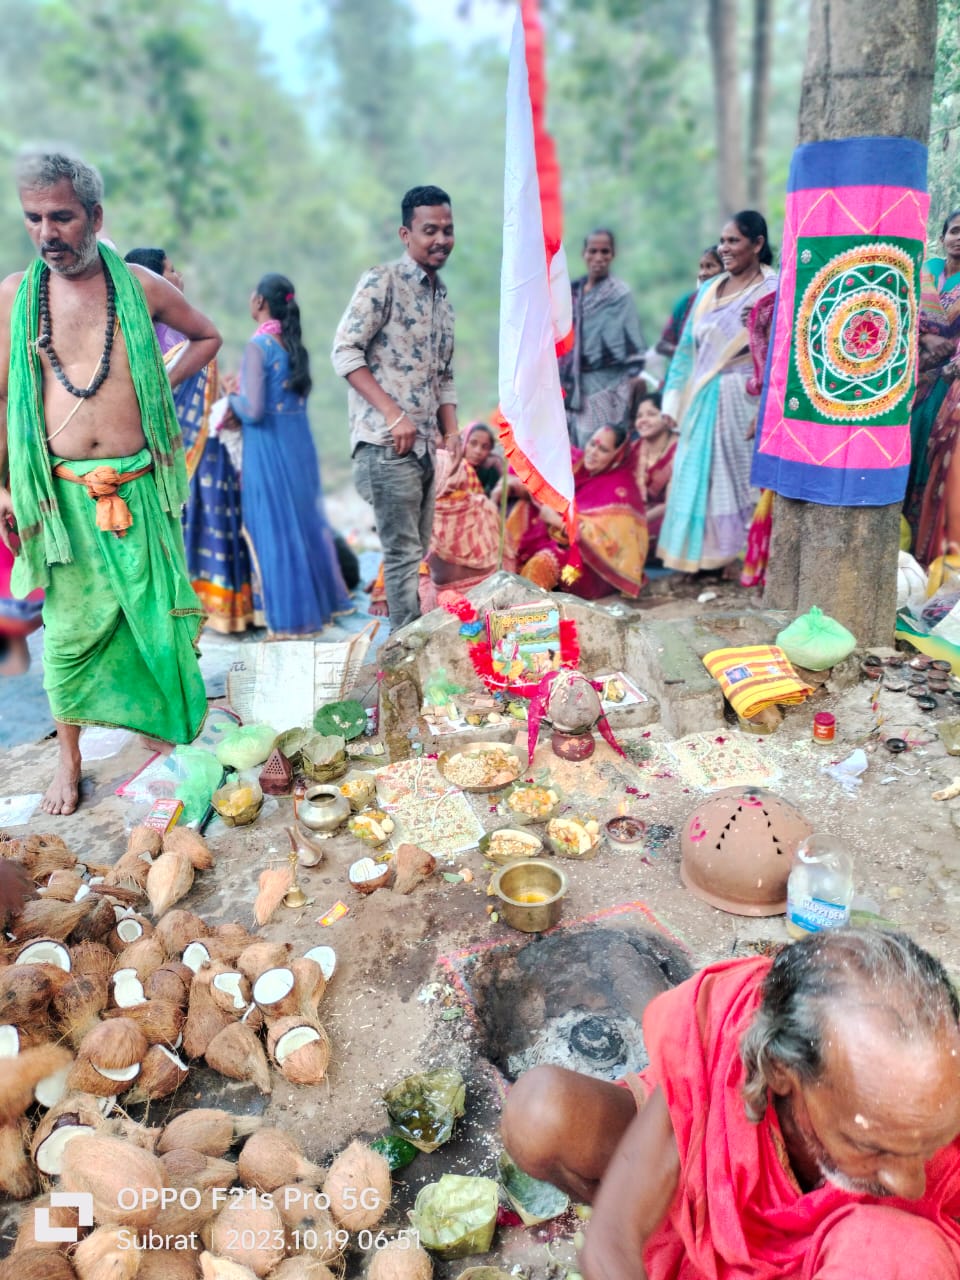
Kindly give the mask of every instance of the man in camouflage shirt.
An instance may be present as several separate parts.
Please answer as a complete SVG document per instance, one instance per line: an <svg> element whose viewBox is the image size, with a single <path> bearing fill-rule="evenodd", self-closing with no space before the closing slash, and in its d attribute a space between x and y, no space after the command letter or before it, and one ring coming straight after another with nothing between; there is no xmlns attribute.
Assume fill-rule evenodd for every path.
<svg viewBox="0 0 960 1280"><path fill-rule="evenodd" d="M392 628L399 628L420 616L418 592L419 567L429 547L434 508L434 456L440 435L445 449L460 455L452 365L454 342L454 313L438 273L454 247L454 229L449 196L436 186L418 186L404 194L399 235L406 251L398 261L372 268L362 276L337 329L332 354L333 369L347 380L354 481L361 496L373 506L384 555L384 582Z"/></svg>

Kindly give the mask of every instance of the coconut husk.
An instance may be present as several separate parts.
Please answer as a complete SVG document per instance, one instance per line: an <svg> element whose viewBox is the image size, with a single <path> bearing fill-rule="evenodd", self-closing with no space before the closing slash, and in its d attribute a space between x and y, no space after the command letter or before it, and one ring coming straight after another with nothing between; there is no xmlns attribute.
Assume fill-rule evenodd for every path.
<svg viewBox="0 0 960 1280"><path fill-rule="evenodd" d="M315 1185L294 1183L275 1188L272 1198L280 1213L288 1233L288 1250L294 1252L293 1243L299 1240L304 1253L322 1263L335 1264L341 1257L345 1248L338 1247L336 1239L338 1231L342 1230L327 1208L319 1207L326 1202L318 1198ZM305 1239L316 1242L316 1248L307 1251L303 1244Z"/></svg>
<svg viewBox="0 0 960 1280"><path fill-rule="evenodd" d="M34 899L25 903L22 909L10 924L10 931L19 944L42 936L64 941L88 911L86 902L61 902L54 899Z"/></svg>
<svg viewBox="0 0 960 1280"><path fill-rule="evenodd" d="M107 898L95 896L92 892L80 901L84 909L84 913L72 931L70 936L72 944L88 941L101 941L108 935L115 921L115 914L113 905Z"/></svg>
<svg viewBox="0 0 960 1280"><path fill-rule="evenodd" d="M175 1248L173 1249L150 1249L141 1254L140 1266L137 1275L137 1280L195 1280L200 1273L200 1251ZM164 1231L162 1235L190 1234L176 1232L172 1233Z"/></svg>
<svg viewBox="0 0 960 1280"><path fill-rule="evenodd" d="M205 1250L200 1256L201 1280L257 1280L257 1273L245 1266L230 1259L217 1256Z"/></svg>
<svg viewBox="0 0 960 1280"><path fill-rule="evenodd" d="M258 935L250 933L240 922L226 921L214 926L213 935L222 941L238 948L236 954L238 957L242 950L260 940Z"/></svg>
<svg viewBox="0 0 960 1280"><path fill-rule="evenodd" d="M270 969L284 966L288 964L292 949L289 943L258 940L245 947L238 956L236 964L252 984L264 972Z"/></svg>
<svg viewBox="0 0 960 1280"><path fill-rule="evenodd" d="M328 1035L319 1023L308 1021L301 1017L292 1017L279 1020L271 1025L268 1034L268 1051L285 1078L291 1083L299 1085L316 1085L325 1078L331 1055L331 1045ZM307 1027L315 1036L299 1048L285 1052L281 1061L277 1047L287 1034L302 1027Z"/></svg>
<svg viewBox="0 0 960 1280"><path fill-rule="evenodd" d="M160 854L162 846L162 834L153 827L144 825L138 825L131 830L128 839L127 847L124 853L123 858L143 858L145 854L151 861Z"/></svg>
<svg viewBox="0 0 960 1280"><path fill-rule="evenodd" d="M407 1239L388 1241L384 1248L374 1249L367 1272L367 1280L432 1280L433 1272L433 1263L428 1253Z"/></svg>
<svg viewBox="0 0 960 1280"><path fill-rule="evenodd" d="M25 965L12 965L0 970L0 1024L11 1023L17 1025L28 1024L39 1016L45 1015L54 995L64 984L70 975L56 966L45 964L29 964Z"/></svg>
<svg viewBox="0 0 960 1280"><path fill-rule="evenodd" d="M133 1280L138 1275L141 1252L126 1232L123 1237L117 1227L98 1227L73 1250L72 1261L79 1280Z"/></svg>
<svg viewBox="0 0 960 1280"><path fill-rule="evenodd" d="M394 858L396 875L392 892L405 895L410 893L433 873L436 867L436 860L429 852L413 844L403 843L398 846Z"/></svg>
<svg viewBox="0 0 960 1280"><path fill-rule="evenodd" d="M68 1144L63 1154L61 1184L63 1190L89 1193L93 1198L93 1215L96 1225L123 1225L138 1229L150 1228L160 1211L160 1192L166 1183L163 1167L155 1155L120 1138L95 1133L78 1137ZM139 1193L135 1204L125 1208L132 1198L119 1193L128 1188L136 1188Z"/></svg>
<svg viewBox="0 0 960 1280"><path fill-rule="evenodd" d="M214 1002L208 984L195 981L191 986L187 1014L183 1029L183 1050L188 1058L202 1058L215 1036L233 1021L229 1014L224 1013Z"/></svg>
<svg viewBox="0 0 960 1280"><path fill-rule="evenodd" d="M327 985L320 965L315 961L306 957L300 957L292 962L290 967L294 973L296 981L296 989L299 999L299 1012L306 1017L316 1018L319 1004Z"/></svg>
<svg viewBox="0 0 960 1280"><path fill-rule="evenodd" d="M160 1154L182 1148L189 1148L202 1154L217 1157L222 1156L237 1141L256 1131L263 1122L261 1117L235 1115L222 1109L212 1108L193 1108L170 1120L164 1128L156 1147Z"/></svg>
<svg viewBox="0 0 960 1280"><path fill-rule="evenodd" d="M238 1158L237 1171L242 1185L268 1193L285 1184L297 1182L309 1185L319 1185L324 1179L324 1169L306 1159L294 1138L289 1134L277 1128L266 1127L260 1129L246 1140Z"/></svg>
<svg viewBox="0 0 960 1280"><path fill-rule="evenodd" d="M333 1162L324 1181L324 1191L329 1199L330 1210L339 1223L349 1231L354 1232L373 1227L381 1220L389 1207L391 1196L391 1181L389 1165L385 1158L362 1143L353 1141ZM370 1204L361 1203L357 1191L359 1187L366 1193L363 1198Z"/></svg>
<svg viewBox="0 0 960 1280"><path fill-rule="evenodd" d="M247 1267L258 1277L266 1276L285 1256L283 1223L278 1211L272 1203L259 1197L255 1205L250 1203L250 1197L227 1204L223 1209L204 1229L203 1236L204 1242L215 1256L226 1257ZM239 1243L244 1240L252 1241L254 1247L245 1249Z"/></svg>
<svg viewBox="0 0 960 1280"><path fill-rule="evenodd" d="M154 926L146 917L138 913L133 913L116 919L104 941L114 955L119 955L129 946L154 936ZM141 932L136 934L137 927ZM165 949L163 955L166 960Z"/></svg>
<svg viewBox="0 0 960 1280"><path fill-rule="evenodd" d="M155 917L161 916L189 892L194 880L194 868L192 862L185 854L174 852L163 852L150 868L147 876L146 889Z"/></svg>
<svg viewBox="0 0 960 1280"><path fill-rule="evenodd" d="M201 871L211 869L214 865L214 856L203 836L190 828L176 826L162 836L162 852L173 852L185 854L190 860L195 870Z"/></svg>
<svg viewBox="0 0 960 1280"><path fill-rule="evenodd" d="M70 947L71 962L72 966L71 971L75 977L84 975L108 977L112 973L114 965L114 956L107 945L95 941L73 942Z"/></svg>
<svg viewBox="0 0 960 1280"><path fill-rule="evenodd" d="M81 1126L97 1131L104 1123L97 1097L82 1093L74 1093L65 1097L61 1102L50 1108L38 1123L30 1142L31 1157L43 1173L58 1173L59 1170L46 1170L38 1161L40 1149L47 1138L57 1129L64 1126L77 1127Z"/></svg>
<svg viewBox="0 0 960 1280"><path fill-rule="evenodd" d="M195 1188L200 1191L230 1187L237 1177L237 1166L235 1162L206 1154L191 1147L184 1146L167 1149L160 1156L165 1170L168 1186L178 1189Z"/></svg>
<svg viewBox="0 0 960 1280"><path fill-rule="evenodd" d="M220 1009L235 1019L240 1018L249 1006L251 998L251 987L249 982L241 972L217 961L209 970L209 984L212 998ZM226 987L217 986L218 979L228 979L230 984Z"/></svg>
<svg viewBox="0 0 960 1280"><path fill-rule="evenodd" d="M123 855L114 866L109 869L103 880L104 886L109 888L116 887L134 892L141 898L145 896L147 879L152 863L138 856Z"/></svg>
<svg viewBox="0 0 960 1280"><path fill-rule="evenodd" d="M295 1254L284 1260L279 1266L269 1273L268 1280L337 1280L335 1275L316 1255Z"/></svg>
<svg viewBox="0 0 960 1280"><path fill-rule="evenodd" d="M49 1193L41 1196L21 1208L17 1226L17 1234L10 1253L11 1258L21 1256L24 1252L34 1250L57 1254L64 1247L64 1243L52 1241L37 1241L35 1235L37 1210L43 1209L47 1211L49 1225L54 1228L61 1229L69 1228L75 1231L80 1238L90 1229L79 1225L79 1214L77 1208L72 1206L52 1206Z"/></svg>
<svg viewBox="0 0 960 1280"><path fill-rule="evenodd" d="M34 1089L39 1081L68 1067L72 1061L72 1054L64 1047L52 1043L24 1050L15 1058L6 1060L0 1073L0 1125L16 1123L34 1100Z"/></svg>
<svg viewBox="0 0 960 1280"><path fill-rule="evenodd" d="M123 1114L104 1120L97 1131L107 1136L119 1137L147 1151L154 1153L162 1130L159 1126L151 1127L137 1122Z"/></svg>
<svg viewBox="0 0 960 1280"><path fill-rule="evenodd" d="M77 1274L67 1257L52 1248L34 1247L20 1252L0 1261L0 1280L78 1280Z"/></svg>
<svg viewBox="0 0 960 1280"><path fill-rule="evenodd" d="M106 977L102 975L71 974L69 980L54 997L51 1006L59 1026L73 1048L77 1049L87 1034L99 1023L101 1013L106 1009L109 1002L109 989Z"/></svg>
<svg viewBox="0 0 960 1280"><path fill-rule="evenodd" d="M98 1023L84 1038L79 1048L78 1059L86 1061L97 1067L109 1069L125 1069L142 1062L148 1047L147 1041L142 1031L135 1021L126 1016Z"/></svg>
<svg viewBox="0 0 960 1280"><path fill-rule="evenodd" d="M0 1126L0 1191L13 1199L22 1200L34 1195L38 1189L36 1169L28 1153L29 1125L24 1117L11 1124Z"/></svg>
<svg viewBox="0 0 960 1280"><path fill-rule="evenodd" d="M114 967L115 971L126 968L134 968L142 983L153 972L162 966L166 958L164 948L160 940L153 936L141 938L125 947L117 955Z"/></svg>
<svg viewBox="0 0 960 1280"><path fill-rule="evenodd" d="M175 1004L179 1007L186 1009L193 973L186 965L168 962L148 975L143 985L145 995L148 1000L157 999L165 1000Z"/></svg>
<svg viewBox="0 0 960 1280"><path fill-rule="evenodd" d="M178 908L165 914L155 925L155 936L159 937L169 960L179 962L184 949L191 941L204 938L210 933L210 929L202 918L190 910Z"/></svg>
<svg viewBox="0 0 960 1280"><path fill-rule="evenodd" d="M143 901L144 893L138 890L112 884L101 883L89 884L91 895L102 897L122 907L134 907Z"/></svg>
<svg viewBox="0 0 960 1280"><path fill-rule="evenodd" d="M269 1067L263 1047L255 1032L242 1022L232 1022L210 1040L204 1054L205 1060L213 1069L230 1078L254 1083L263 1094L270 1094L272 1086Z"/></svg>
<svg viewBox="0 0 960 1280"><path fill-rule="evenodd" d="M261 873L259 879L259 889L254 905L254 917L258 925L262 926L266 924L281 904L284 897L292 885L292 873L288 865L276 868L269 868Z"/></svg>
<svg viewBox="0 0 960 1280"><path fill-rule="evenodd" d="M154 999L123 1009L109 1009L103 1015L105 1019L124 1018L133 1021L140 1029L149 1045L164 1045L171 1048L185 1029L185 1017L182 1007L169 1001Z"/></svg>
<svg viewBox="0 0 960 1280"><path fill-rule="evenodd" d="M48 832L27 836L24 841L25 851L30 861L30 872L35 881L39 882L45 880L56 870L75 867L77 861L76 857L60 837Z"/></svg>
<svg viewBox="0 0 960 1280"><path fill-rule="evenodd" d="M174 1051L161 1044L154 1044L148 1049L141 1064L141 1069L132 1087L124 1096L124 1106L168 1097L174 1093L186 1079L189 1069Z"/></svg>
<svg viewBox="0 0 960 1280"><path fill-rule="evenodd" d="M51 874L42 893L43 898L65 902L72 902L84 882L80 874L73 869L58 869Z"/></svg>

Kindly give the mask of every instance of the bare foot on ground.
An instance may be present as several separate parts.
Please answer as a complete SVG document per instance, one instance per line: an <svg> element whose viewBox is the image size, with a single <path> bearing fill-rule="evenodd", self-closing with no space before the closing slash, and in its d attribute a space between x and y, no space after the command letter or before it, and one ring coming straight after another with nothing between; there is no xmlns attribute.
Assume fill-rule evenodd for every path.
<svg viewBox="0 0 960 1280"><path fill-rule="evenodd" d="M53 815L70 815L76 810L79 800L79 789L81 770L81 763L78 756L75 761L61 760L51 783L41 804L42 812Z"/></svg>

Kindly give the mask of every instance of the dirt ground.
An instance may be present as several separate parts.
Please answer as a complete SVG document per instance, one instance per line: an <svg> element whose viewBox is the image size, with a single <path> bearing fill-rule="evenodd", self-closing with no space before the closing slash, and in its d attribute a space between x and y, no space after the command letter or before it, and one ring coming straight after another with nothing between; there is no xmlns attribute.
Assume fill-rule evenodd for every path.
<svg viewBox="0 0 960 1280"><path fill-rule="evenodd" d="M447 865L407 897L385 890L358 896L346 880L349 863L363 852L349 835L329 839L322 864L300 874L310 901L302 910L281 909L261 933L293 943L299 953L321 942L335 947L339 963L320 1010L333 1044L333 1064L322 1088L295 1088L276 1075L271 1098L205 1073L192 1074L175 1098L150 1112L151 1124L199 1097L238 1110L258 1110L300 1138L309 1157L323 1163L356 1136L375 1136L389 1127L381 1093L411 1071L456 1065L467 1081L467 1110L451 1142L396 1176L397 1198L388 1220L399 1227L418 1188L446 1171L496 1176L497 1115L505 1084L485 1057L483 1028L475 1013L469 978L472 948L521 947L528 939L490 916L489 867L476 849ZM867 684L787 710L784 724L770 737L748 739L773 776L766 785L799 809L819 831L833 835L854 854L858 918L887 920L939 955L953 972L960 973L960 798L937 803L931 794L960 774L960 759L949 758L936 736L937 717L924 716L905 693L884 693L879 741ZM708 795L684 777L659 727L622 735L629 755L650 757L639 764L618 757L601 741L592 759L575 765L560 760L541 742L531 773L548 772L571 814L605 819L628 810L656 827L656 838L643 853L612 852L603 841L594 861L562 863L569 880L562 926L661 930L686 949L694 966L786 938L783 917L751 918L718 912L681 886L679 834L690 814ZM255 825L232 830L215 823L208 834L218 865L198 878L185 904L212 922L236 920L250 926L259 872L283 859L288 848L284 827L293 819L290 799L268 800ZM24 830L56 832L79 854L111 863L125 847L125 832L144 812L115 796L115 788L148 758L137 744L117 756L89 765L83 807L73 817L50 819L37 814ZM534 1278L576 1269L572 1220L565 1231L501 1226L484 1264L523 1268ZM0 757L0 796L41 789L54 764L55 746L48 741L9 750ZM742 593L721 583L714 601L698 604L691 591L652 599L649 608L660 617L720 614L745 602ZM847 792L823 769L863 745L869 762L860 786ZM838 737L832 745L814 744L810 726L814 710L830 710L837 716ZM509 824L491 796L471 796L471 803L486 828ZM316 919L341 899L350 913L326 929ZM881 742L895 735L915 744L893 756ZM469 1262L440 1264L438 1276L456 1276ZM472 879L447 882L440 872L472 872ZM354 1251L347 1272L358 1275L364 1258ZM0 1252L9 1247L10 1214L6 1215ZM714 737L740 738L738 729L728 726Z"/></svg>

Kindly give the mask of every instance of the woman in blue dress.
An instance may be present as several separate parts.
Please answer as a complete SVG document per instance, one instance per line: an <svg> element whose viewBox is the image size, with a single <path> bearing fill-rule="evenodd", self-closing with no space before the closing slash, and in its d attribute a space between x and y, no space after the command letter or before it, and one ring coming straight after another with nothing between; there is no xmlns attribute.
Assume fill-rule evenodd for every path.
<svg viewBox="0 0 960 1280"><path fill-rule="evenodd" d="M312 383L308 354L302 343L300 315L293 284L281 274L268 274L262 278L251 297L250 310L257 327L244 352L239 379L225 380L231 408L243 429L242 478L243 521L253 567L255 620L277 638L306 636L320 631L335 613L350 611L354 606L340 571L334 541L323 510L319 466L305 406Z"/></svg>

